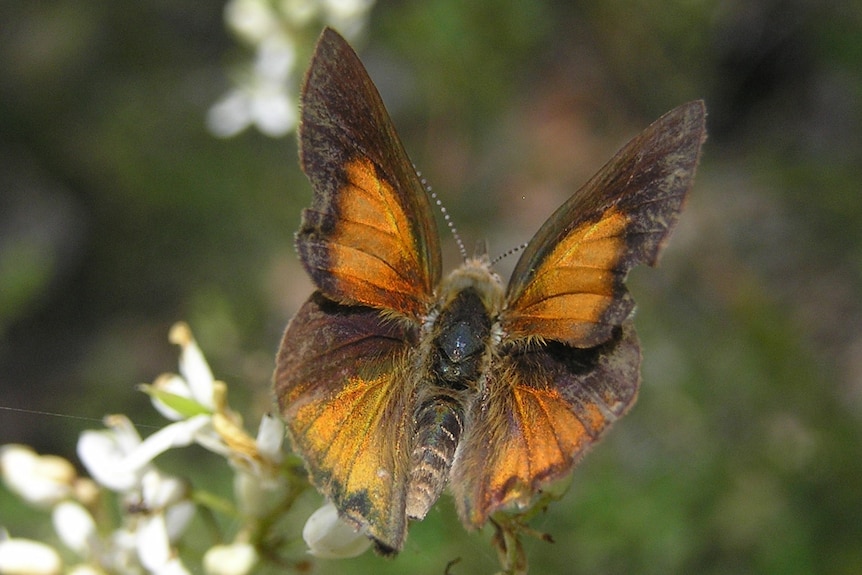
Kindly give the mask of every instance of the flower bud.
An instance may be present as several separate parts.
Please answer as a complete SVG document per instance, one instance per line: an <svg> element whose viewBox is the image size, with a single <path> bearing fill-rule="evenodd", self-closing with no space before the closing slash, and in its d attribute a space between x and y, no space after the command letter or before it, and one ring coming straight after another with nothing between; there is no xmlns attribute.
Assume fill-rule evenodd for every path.
<svg viewBox="0 0 862 575"><path fill-rule="evenodd" d="M331 559L356 557L366 551L371 546L371 541L363 533L347 523L338 516L337 510L332 503L328 502L311 515L303 528L303 537L309 548L309 553L317 557Z"/></svg>

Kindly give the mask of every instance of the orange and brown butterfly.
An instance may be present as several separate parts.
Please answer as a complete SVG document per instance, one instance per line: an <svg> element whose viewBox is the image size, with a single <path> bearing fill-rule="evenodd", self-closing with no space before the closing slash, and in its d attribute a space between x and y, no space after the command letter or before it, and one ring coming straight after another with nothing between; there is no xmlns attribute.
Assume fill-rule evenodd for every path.
<svg viewBox="0 0 862 575"><path fill-rule="evenodd" d="M342 517L372 538L379 552L392 555L403 547L410 519L422 519L448 484L466 528L480 528L498 509L526 507L548 485L566 476L578 459L634 402L639 386L640 351L632 320L634 302L623 283L629 270L640 262L652 265L675 224L692 181L705 133L705 107L699 100L670 111L632 140L548 219L525 248L506 286L483 254L468 260L444 277L441 270L441 254L429 196L407 156L376 89L353 49L334 30L326 29L319 40L301 93L300 162L314 189L312 206L304 211L295 242L301 261L317 288L287 327L278 355L274 387L293 447L304 459L312 484L334 503Z"/></svg>

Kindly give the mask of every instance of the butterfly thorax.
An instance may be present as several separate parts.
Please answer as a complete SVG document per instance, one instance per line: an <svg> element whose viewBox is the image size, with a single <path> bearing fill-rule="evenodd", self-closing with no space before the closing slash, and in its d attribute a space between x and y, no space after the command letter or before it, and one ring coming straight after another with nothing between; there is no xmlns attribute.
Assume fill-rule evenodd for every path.
<svg viewBox="0 0 862 575"><path fill-rule="evenodd" d="M488 365L492 348L500 340L498 318L504 302L504 288L498 275L492 271L488 257L471 258L447 276L439 285L436 307L424 322L422 340L428 342L421 359L426 363L423 370L432 386L446 392L475 391Z"/></svg>

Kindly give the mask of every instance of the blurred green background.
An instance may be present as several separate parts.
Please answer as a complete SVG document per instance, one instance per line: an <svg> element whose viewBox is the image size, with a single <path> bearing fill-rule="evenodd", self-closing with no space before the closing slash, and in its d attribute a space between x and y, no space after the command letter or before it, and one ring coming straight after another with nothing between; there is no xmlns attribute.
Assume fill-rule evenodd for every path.
<svg viewBox="0 0 862 575"><path fill-rule="evenodd" d="M410 155L444 200L467 245L488 237L493 256L527 240L547 216L631 136L678 103L705 98L710 134L690 202L658 270L637 270L631 277L644 353L644 379L639 402L577 469L569 494L533 523L553 535L557 543L527 542L533 573L862 573L862 62L862 3L839 1L499 1L429 0L425 2L378 1L356 45L383 95ZM172 322L185 319L252 427L270 404L269 379L281 330L311 289L293 253L292 236L312 192L297 166L295 135L276 140L252 131L220 140L205 130L206 111L227 89L228 65L248 56L224 28L223 4L186 1L104 2L0 2L0 382L0 443L21 442L72 458L79 431L97 426L104 413L126 412L139 424L162 424L134 385L176 368L176 350L166 342ZM413 526L405 551L393 562L369 555L344 562L318 561L314 573L442 573L448 561L461 556L454 574L491 573L496 565L488 534L464 536L447 497L427 520ZM0 522L19 536L37 535L31 515L0 490ZM454 243L444 234L447 268L458 263ZM309 31L299 67L304 69L317 29ZM10 409L44 411L82 418L55 417ZM188 450L207 469L207 454Z"/></svg>

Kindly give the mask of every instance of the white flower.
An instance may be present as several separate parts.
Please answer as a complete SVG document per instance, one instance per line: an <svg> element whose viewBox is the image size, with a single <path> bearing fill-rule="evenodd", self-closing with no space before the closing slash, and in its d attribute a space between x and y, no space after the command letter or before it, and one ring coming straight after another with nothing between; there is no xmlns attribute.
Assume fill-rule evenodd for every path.
<svg viewBox="0 0 862 575"><path fill-rule="evenodd" d="M317 557L330 559L355 557L365 552L371 545L371 540L361 532L341 519L333 503L328 502L310 516L303 529L303 537L308 547L309 553Z"/></svg>
<svg viewBox="0 0 862 575"><path fill-rule="evenodd" d="M211 370L202 352L193 337L189 326L183 322L179 322L173 325L169 333L169 341L180 346L181 350L179 365L180 372L188 384L194 399L204 406L210 409L214 408L213 389L214 378Z"/></svg>
<svg viewBox="0 0 862 575"><path fill-rule="evenodd" d="M59 574L62 569L62 561L58 553L51 547L40 542L19 538L11 538L0 541L0 573L7 575L50 575Z"/></svg>
<svg viewBox="0 0 862 575"><path fill-rule="evenodd" d="M331 22L337 19L359 19L363 17L373 5L373 0L324 0L323 2L327 15Z"/></svg>
<svg viewBox="0 0 862 575"><path fill-rule="evenodd" d="M285 87L277 83L259 80L254 83L232 90L209 110L207 117L207 126L214 135L225 138L235 136L251 125L255 125L263 133L272 137L280 137L293 130L298 120L297 105L292 96Z"/></svg>
<svg viewBox="0 0 862 575"><path fill-rule="evenodd" d="M122 572L134 572L138 562L151 573L164 574L173 573L182 574L188 572L177 557L172 545L185 531L195 512L195 507L188 499L189 486L182 480L163 474L151 463L155 457L171 448L190 445L205 428L212 434L211 415L196 415L187 420L172 423L142 440L130 421L123 416L113 416L105 419L111 429L98 431L85 431L79 439L78 448L79 457L91 474L101 485L124 494L127 505L135 507L125 512L124 528L114 531L104 550L91 539L82 535L78 539L68 526L74 521L81 522L81 513L74 515L70 509L62 516L66 521L54 519L58 531L69 546L83 554L88 549L102 554L101 564L109 565Z"/></svg>
<svg viewBox="0 0 862 575"><path fill-rule="evenodd" d="M320 4L320 0L282 0L279 5L280 11L284 18L298 26L307 26L318 15Z"/></svg>
<svg viewBox="0 0 862 575"><path fill-rule="evenodd" d="M367 13L373 5L373 0L323 0L324 10L324 18L327 23L337 29L348 38L355 37L365 25L365 17Z"/></svg>
<svg viewBox="0 0 862 575"><path fill-rule="evenodd" d="M101 485L118 492L126 492L136 487L139 483L149 459L141 462L139 457L137 465L131 465L127 458L142 444L141 438L129 420L124 416L109 416L105 421L112 429L104 430L86 430L80 436L77 445L78 456L92 477Z"/></svg>
<svg viewBox="0 0 862 575"><path fill-rule="evenodd" d="M367 14L373 4L372 0L235 0L230 0L225 7L225 21L228 28L255 50L254 61L247 71L240 75L235 87L211 107L207 115L207 124L210 131L218 137L231 137L253 125L264 134L274 137L282 136L296 128L298 116L295 90L299 83L295 78L296 43L305 36L303 28L316 26L323 22L338 29L349 38L356 36L364 26Z"/></svg>
<svg viewBox="0 0 862 575"><path fill-rule="evenodd" d="M13 444L0 447L0 472L7 487L28 503L41 507L49 507L71 495L76 477L75 469L69 461L57 456L39 455L28 446Z"/></svg>
<svg viewBox="0 0 862 575"><path fill-rule="evenodd" d="M234 543L211 548L205 559L207 572L216 575L246 575L260 562L256 548L246 540L268 526L274 512L284 507L291 481L282 468L284 425L279 418L264 415L255 438L250 435L227 403L227 385L216 380L186 324L178 324L171 330L171 340L180 345L179 375L164 375L146 389L156 407L174 421L143 439L129 419L119 414L105 418L106 429L84 431L77 445L78 456L93 478L78 478L70 462L58 457L37 455L30 447L15 445L0 446L0 473L11 490L32 503L53 507L52 518L55 530L62 543L81 558L81 564L64 567L57 551L45 545L21 539L10 539L0 530L0 574L50 574L62 572L78 575L102 575L106 573L184 575L189 572L179 558L178 546L196 511L192 488L185 480L160 472L153 459L168 450L196 443L226 459L234 470L239 528ZM112 520L109 514L91 514L107 488L120 494L121 512L118 523L107 526L100 522ZM201 497L217 508L233 511L231 505L214 498Z"/></svg>
<svg viewBox="0 0 862 575"><path fill-rule="evenodd" d="M252 45L259 42L278 29L279 23L270 3L266 0L231 0L226 4L224 13L225 21L229 28L241 38Z"/></svg>
<svg viewBox="0 0 862 575"><path fill-rule="evenodd" d="M257 438L249 445L249 438L241 428L229 427L220 430L223 436L235 438L229 441L234 450L232 456L229 460L236 470L234 481L234 491L240 512L245 516L259 518L268 515L287 490L288 484L286 477L280 472L279 466L283 458L282 446L285 435L284 424L279 419L266 414L261 420Z"/></svg>
<svg viewBox="0 0 862 575"><path fill-rule="evenodd" d="M211 413L215 406L214 392L215 380L211 370L202 352L193 337L189 326L181 321L172 326L169 335L169 340L181 348L179 363L180 376L173 374L166 374L159 377L152 386L142 385L141 389L150 395L154 407L166 418L176 421L203 413Z"/></svg>
<svg viewBox="0 0 862 575"><path fill-rule="evenodd" d="M293 73L296 62L296 48L290 37L280 34L275 34L261 41L258 47L258 51L254 63L254 71L258 76L275 84L285 84Z"/></svg>
<svg viewBox="0 0 862 575"><path fill-rule="evenodd" d="M189 445L194 441L195 435L210 424L211 416L199 415L188 420L172 423L143 440L125 416L112 416L106 420L112 429L97 431L85 431L79 440L78 449L79 457L92 475L101 485L124 494L127 505L134 505L135 511L127 511L124 528L113 533L105 549L96 544L95 538L85 536L86 524L83 508L76 512L67 507L63 514L55 514L55 524L64 542L84 556L87 550L103 554L102 563L122 572L134 571L137 562L152 573L186 573L185 568L177 558L171 543L179 539L193 517L195 507L188 499L188 485L183 481L162 473L151 463L154 457L173 447ZM81 532L77 537L72 524L79 522Z"/></svg>
<svg viewBox="0 0 862 575"><path fill-rule="evenodd" d="M248 543L234 543L226 545L217 545L208 550L204 556L203 561L204 570L209 575L247 575L255 566L259 559L254 546Z"/></svg>
<svg viewBox="0 0 862 575"><path fill-rule="evenodd" d="M154 571L154 575L191 575L182 562L178 557L171 557L167 562Z"/></svg>
<svg viewBox="0 0 862 575"><path fill-rule="evenodd" d="M263 133L273 137L283 136L294 128L297 121L296 102L289 89L296 62L296 48L292 37L282 31L281 17L270 3L260 0L233 0L226 5L225 16L228 26L244 40L254 46L256 50L253 65L242 77L237 86L210 109L207 116L207 125L212 133L220 137L232 137L253 124Z"/></svg>
<svg viewBox="0 0 862 575"><path fill-rule="evenodd" d="M114 491L126 492L138 487L145 473L151 469L151 463L154 458L172 448L188 446L205 436L214 434L211 424L211 415L198 415L186 420L173 423L157 431L142 441L132 424L125 416L116 415L107 418L106 423L112 428L107 430L88 430L83 432L79 438L77 450L80 459L91 475L98 483ZM226 451L224 447L219 448Z"/></svg>

